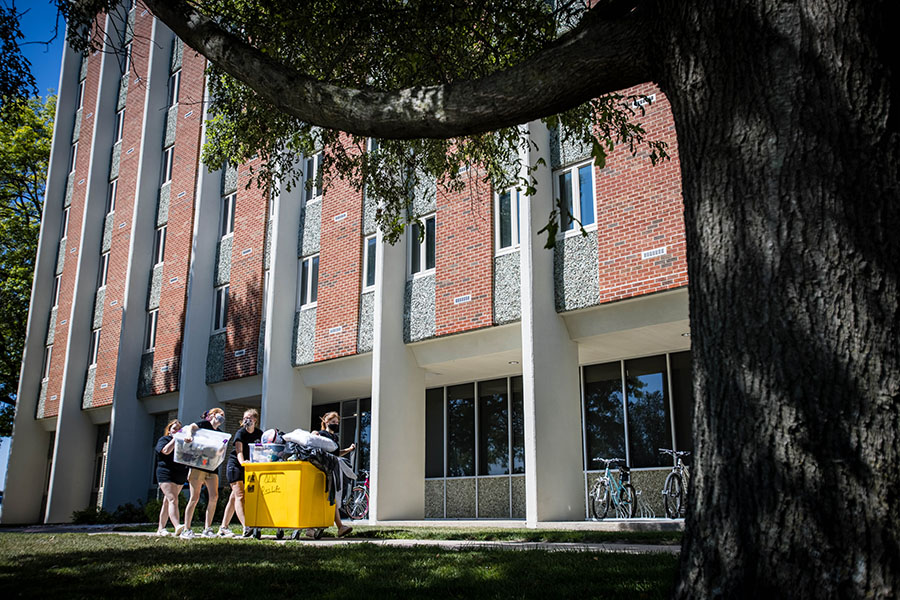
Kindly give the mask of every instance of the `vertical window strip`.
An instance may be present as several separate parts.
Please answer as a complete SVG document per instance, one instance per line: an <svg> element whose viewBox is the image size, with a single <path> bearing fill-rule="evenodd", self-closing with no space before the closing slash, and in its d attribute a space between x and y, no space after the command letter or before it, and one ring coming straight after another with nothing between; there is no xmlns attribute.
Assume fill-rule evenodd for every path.
<svg viewBox="0 0 900 600"><path fill-rule="evenodd" d="M107 199L106 214L114 212L116 204L117 196L117 188L118 180L114 179L109 182Z"/></svg>

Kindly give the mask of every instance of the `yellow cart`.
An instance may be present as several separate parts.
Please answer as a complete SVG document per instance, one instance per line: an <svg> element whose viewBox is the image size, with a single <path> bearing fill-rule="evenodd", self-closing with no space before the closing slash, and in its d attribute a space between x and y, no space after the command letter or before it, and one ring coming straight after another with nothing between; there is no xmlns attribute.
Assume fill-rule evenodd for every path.
<svg viewBox="0 0 900 600"><path fill-rule="evenodd" d="M286 461L265 463L245 463L245 496L244 507L247 527L271 527L284 529L327 528L334 523L335 506L329 502L325 487L325 474L309 462L301 461Z"/></svg>

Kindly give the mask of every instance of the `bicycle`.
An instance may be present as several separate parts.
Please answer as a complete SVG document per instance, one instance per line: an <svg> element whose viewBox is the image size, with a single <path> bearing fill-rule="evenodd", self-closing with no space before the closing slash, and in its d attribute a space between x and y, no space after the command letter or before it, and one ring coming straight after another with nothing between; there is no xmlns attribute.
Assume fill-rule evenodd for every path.
<svg viewBox="0 0 900 600"><path fill-rule="evenodd" d="M605 519L612 504L615 508L616 518L634 518L636 509L636 493L630 482L630 469L624 464L618 464L618 477L610 476L610 464L625 463L625 459L617 458L595 458L594 461L605 463L605 472L597 479L589 493L591 512L596 519Z"/></svg>
<svg viewBox="0 0 900 600"><path fill-rule="evenodd" d="M352 489L343 506L344 510L352 520L359 520L367 517L369 509L369 472L365 470L360 471L364 476L363 482L355 485Z"/></svg>
<svg viewBox="0 0 900 600"><path fill-rule="evenodd" d="M662 492L666 514L667 518L678 518L684 516L687 499L687 484L689 480L689 470L682 460L691 454L687 451L678 451L660 448L660 453L667 454L673 457L674 465L672 471L668 475L665 481Z"/></svg>

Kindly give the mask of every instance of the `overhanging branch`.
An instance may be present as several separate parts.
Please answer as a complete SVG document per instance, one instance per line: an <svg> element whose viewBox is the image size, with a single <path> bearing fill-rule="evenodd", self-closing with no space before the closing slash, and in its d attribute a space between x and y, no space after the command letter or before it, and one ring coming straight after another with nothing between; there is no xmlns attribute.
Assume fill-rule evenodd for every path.
<svg viewBox="0 0 900 600"><path fill-rule="evenodd" d="M361 135L390 139L445 138L481 133L519 124L564 111L602 94L624 88L650 79L650 70L643 50L648 30L638 10L616 18L585 18L580 25L517 66L480 79L443 85L415 87L394 91L346 88L315 80L287 65L273 60L225 29L184 1L144 0L151 11L188 45L223 70L247 85L283 112L311 124Z"/></svg>

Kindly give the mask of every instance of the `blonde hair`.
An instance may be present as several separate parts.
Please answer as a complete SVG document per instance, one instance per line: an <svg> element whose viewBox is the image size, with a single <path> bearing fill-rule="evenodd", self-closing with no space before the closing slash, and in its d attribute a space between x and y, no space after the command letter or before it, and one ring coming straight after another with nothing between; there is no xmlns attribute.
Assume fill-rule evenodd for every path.
<svg viewBox="0 0 900 600"><path fill-rule="evenodd" d="M180 426L183 425L182 424L180 420L176 418L167 424L164 431L164 435L168 436L171 433L172 427L176 422ZM181 426L180 428L179 426L179 430L181 429Z"/></svg>
<svg viewBox="0 0 900 600"><path fill-rule="evenodd" d="M326 428L325 423L333 417L337 417L340 422L340 417L339 413L335 411L331 411L320 417L321 423L321 427L323 430Z"/></svg>
<svg viewBox="0 0 900 600"><path fill-rule="evenodd" d="M251 409L247 409L243 414L243 418L249 416L256 419L257 422L259 422L259 411L254 408L249 408Z"/></svg>

